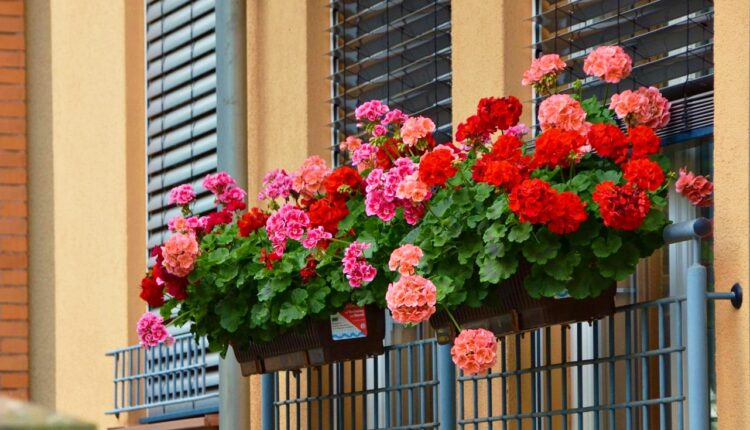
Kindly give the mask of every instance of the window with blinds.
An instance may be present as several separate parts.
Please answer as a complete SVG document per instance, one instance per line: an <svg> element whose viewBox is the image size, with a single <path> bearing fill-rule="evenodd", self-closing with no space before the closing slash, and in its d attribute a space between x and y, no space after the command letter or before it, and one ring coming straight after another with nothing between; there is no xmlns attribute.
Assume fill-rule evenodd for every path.
<svg viewBox="0 0 750 430"><path fill-rule="evenodd" d="M338 145L346 136L358 134L353 111L358 104L373 99L378 99L411 115L429 116L439 127L435 136L438 141L451 140L451 17L449 0L333 0L330 5L332 10L332 44L333 72L332 77L333 95L332 102L334 137L334 159L339 163Z"/></svg>
<svg viewBox="0 0 750 430"><path fill-rule="evenodd" d="M167 220L179 213L179 209L167 203L170 189L175 185L192 182L195 187L206 174L215 172L217 168L216 65L215 0L162 0L146 2L147 65L147 137L148 245L149 249L162 243L167 237ZM208 192L198 196L194 212L204 212L212 208L212 198Z"/></svg>
<svg viewBox="0 0 750 430"><path fill-rule="evenodd" d="M602 81L591 78L587 79L582 70L583 60L595 46L619 44L633 57L633 71L630 77L619 84L618 91L642 85L658 87L672 102L672 118L670 124L659 132L662 136L670 136L712 126L713 120L713 32L714 12L712 0L534 0L536 30L534 47L536 56L548 53L559 53L570 67L560 82L571 82L577 78L583 80L586 96L603 93ZM571 89L563 86L562 91Z"/></svg>
<svg viewBox="0 0 750 430"><path fill-rule="evenodd" d="M167 203L170 188L183 183L192 183L197 191L204 176L217 170L216 26L215 17L216 0L146 0L147 166L147 208L148 250L163 243L168 236L167 221L179 213L179 208ZM146 353L145 369L156 375L169 374L174 376L157 376L148 381L145 394L148 402L159 406L151 407L141 422L156 422L175 417L218 411L218 398L190 400L199 389L208 394L218 391L218 354L209 354L204 341L193 349L204 355L207 366L199 387L192 386L191 377L196 375L184 364L190 361L191 353L178 342L170 347L163 347ZM213 209L213 196L209 193L198 194L193 212L202 213ZM172 335L187 333L188 327L170 328Z"/></svg>

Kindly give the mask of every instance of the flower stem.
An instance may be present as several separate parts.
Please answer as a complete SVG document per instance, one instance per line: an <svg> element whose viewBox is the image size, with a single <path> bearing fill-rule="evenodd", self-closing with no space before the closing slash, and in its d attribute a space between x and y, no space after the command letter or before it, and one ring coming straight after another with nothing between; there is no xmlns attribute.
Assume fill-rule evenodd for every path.
<svg viewBox="0 0 750 430"><path fill-rule="evenodd" d="M451 321L459 332L463 329L462 328L446 305L442 304L441 304L448 316Z"/></svg>
<svg viewBox="0 0 750 430"><path fill-rule="evenodd" d="M175 318L170 320L167 324L169 326L173 326L177 327L177 322L186 317L188 317L192 314L190 312L187 312L180 314L176 317Z"/></svg>

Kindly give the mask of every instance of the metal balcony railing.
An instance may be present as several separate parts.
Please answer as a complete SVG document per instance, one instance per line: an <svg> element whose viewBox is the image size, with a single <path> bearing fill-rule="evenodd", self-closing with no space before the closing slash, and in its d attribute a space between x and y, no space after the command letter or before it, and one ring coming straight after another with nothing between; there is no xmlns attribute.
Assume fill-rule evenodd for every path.
<svg viewBox="0 0 750 430"><path fill-rule="evenodd" d="M149 416L141 421L151 422L174 417L214 412L218 411L218 353L209 353L205 338L197 342L190 333L175 335L175 342L170 346L162 345L147 349L137 345L114 350L107 353L114 360L114 407L105 413L118 415L123 412L148 409Z"/></svg>

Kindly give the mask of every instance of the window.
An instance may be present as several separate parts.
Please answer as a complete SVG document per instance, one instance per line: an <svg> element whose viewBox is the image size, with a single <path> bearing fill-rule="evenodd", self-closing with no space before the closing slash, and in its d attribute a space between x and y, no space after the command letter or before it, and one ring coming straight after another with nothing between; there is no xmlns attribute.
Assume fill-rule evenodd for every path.
<svg viewBox="0 0 750 430"><path fill-rule="evenodd" d="M578 1L536 0L534 20L537 24L534 45L536 56L546 53L559 53L571 68L560 82L571 82L579 77L584 83L584 95L598 94L602 96L604 88L600 80L586 77L582 70L583 60L595 46L619 44L633 57L633 73L618 85L618 91L640 86L655 86L673 102L671 123L659 133L664 137L673 136L711 126L713 121L713 2L709 0L616 0ZM562 90L570 89L563 85Z"/></svg>
<svg viewBox="0 0 750 430"><path fill-rule="evenodd" d="M353 111L358 104L373 99L378 99L411 115L429 116L439 127L435 136L439 142L451 140L451 28L449 0L340 0L331 2L332 16L333 97L332 102L334 137L334 161L341 162L337 144L347 136L358 134Z"/></svg>

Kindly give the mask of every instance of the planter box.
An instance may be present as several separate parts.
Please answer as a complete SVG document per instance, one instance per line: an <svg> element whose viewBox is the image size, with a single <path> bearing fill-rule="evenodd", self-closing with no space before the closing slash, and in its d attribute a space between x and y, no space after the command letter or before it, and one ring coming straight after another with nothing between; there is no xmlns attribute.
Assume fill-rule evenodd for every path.
<svg viewBox="0 0 750 430"><path fill-rule="evenodd" d="M234 351L244 376L323 365L335 362L362 358L383 353L383 341L385 333L384 311L373 304L362 308L349 305L332 319L311 321L297 331L290 331L269 342L252 344L247 348ZM366 322L366 335L356 329L362 322Z"/></svg>
<svg viewBox="0 0 750 430"><path fill-rule="evenodd" d="M616 288L615 283L598 297L585 299L563 298L532 298L523 286L523 282L528 273L528 265L522 265L512 277L498 285L496 289L490 292L494 304L475 308L460 306L451 312L462 328L484 328L490 330L499 337L519 333L553 325L596 320L614 313L614 299ZM443 344L451 343L457 333L454 325L445 311L440 311L431 316L430 323L436 332L438 343Z"/></svg>

